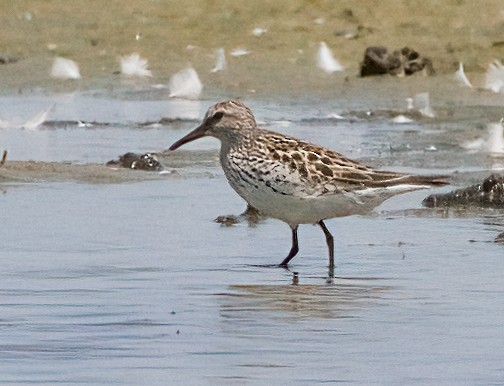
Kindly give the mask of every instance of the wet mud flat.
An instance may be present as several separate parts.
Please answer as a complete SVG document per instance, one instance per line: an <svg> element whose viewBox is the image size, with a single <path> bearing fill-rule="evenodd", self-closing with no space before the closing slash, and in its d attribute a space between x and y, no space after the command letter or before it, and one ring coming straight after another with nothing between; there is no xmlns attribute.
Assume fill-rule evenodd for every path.
<svg viewBox="0 0 504 386"><path fill-rule="evenodd" d="M171 166L170 168L164 168L160 162L159 170L151 171L143 171L135 166L135 162L121 165L116 158L104 164L61 162L27 161L16 160L4 162L0 167L0 182L5 184L65 182L71 181L92 184L111 184L128 183L175 178L209 178L213 177L213 171L208 170L208 166L214 166L218 163L216 151L204 151L198 156L187 157L187 154L177 155L160 153L152 156ZM180 174L176 168L198 165L199 162L201 169L195 168L187 174Z"/></svg>

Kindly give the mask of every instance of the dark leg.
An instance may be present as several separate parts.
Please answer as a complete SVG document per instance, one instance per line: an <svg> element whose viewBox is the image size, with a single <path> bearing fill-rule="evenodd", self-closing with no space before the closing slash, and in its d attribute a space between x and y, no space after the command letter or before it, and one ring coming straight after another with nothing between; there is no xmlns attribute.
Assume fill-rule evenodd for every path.
<svg viewBox="0 0 504 386"><path fill-rule="evenodd" d="M327 228L322 219L318 224L320 225L326 237L326 240L329 252L329 267L330 271L335 269L334 268L334 240L332 235Z"/></svg>
<svg viewBox="0 0 504 386"><path fill-rule="evenodd" d="M279 264L282 267L287 268L288 263L292 260L298 252L299 250L298 243L297 230L298 226L296 225L295 227L291 228L292 230L292 246L290 251L286 258Z"/></svg>

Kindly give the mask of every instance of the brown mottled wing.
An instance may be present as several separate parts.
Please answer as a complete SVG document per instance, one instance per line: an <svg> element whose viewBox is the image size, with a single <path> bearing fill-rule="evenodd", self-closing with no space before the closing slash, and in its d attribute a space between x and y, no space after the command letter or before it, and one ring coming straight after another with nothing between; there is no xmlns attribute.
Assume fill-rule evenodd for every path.
<svg viewBox="0 0 504 386"><path fill-rule="evenodd" d="M361 172L370 170L365 166L354 162L335 152L296 139L272 132L261 130L255 139L254 144L248 153L248 163L257 180L268 188L278 193L300 197L310 197L337 192L348 189L365 189L364 180L372 180Z"/></svg>
<svg viewBox="0 0 504 386"><path fill-rule="evenodd" d="M428 185L445 184L436 177L429 177L415 176L402 173L382 171L377 171L357 161L352 160L334 151L309 143L269 131L262 131L261 135L256 136L255 147L261 165L267 170L266 175L261 175L262 182L272 189L281 193L301 197L334 194L340 192L393 186L405 184L412 185ZM256 160L253 155L252 161Z"/></svg>

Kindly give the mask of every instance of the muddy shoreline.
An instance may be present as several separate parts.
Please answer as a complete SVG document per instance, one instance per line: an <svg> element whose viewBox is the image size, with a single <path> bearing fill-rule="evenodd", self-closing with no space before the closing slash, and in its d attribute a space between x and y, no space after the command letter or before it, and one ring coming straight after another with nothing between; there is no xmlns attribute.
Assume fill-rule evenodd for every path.
<svg viewBox="0 0 504 386"><path fill-rule="evenodd" d="M384 45L391 51L408 45L431 59L437 74L447 74L455 71L459 62L464 62L467 73L482 74L493 59L504 57L502 38L504 19L502 3L496 1L474 2L422 2L421 6L413 2L388 0L377 4L365 1L316 2L288 1L250 3L227 1L214 3L198 0L183 3L163 2L109 1L104 8L102 1L74 2L55 0L42 2L21 0L0 3L0 22L2 26L0 37L0 54L9 60L0 66L1 93L18 92L40 88L57 91L105 89L117 86L118 57L136 52L148 59L154 78L138 82L130 82L125 86L140 87L145 84L166 83L171 74L190 65L198 71L207 92L240 95L256 94L301 93L307 90L326 90L338 84L337 78L357 76L365 48L372 45ZM82 80L61 82L49 78L50 65L56 56L63 56L76 61L81 68ZM315 67L315 55L320 41L325 41L346 69L343 73L329 76ZM215 49L225 48L229 68L225 72L212 73ZM229 53L238 47L251 53L242 57L233 57ZM258 37L252 33L254 28L261 28L267 31Z"/></svg>

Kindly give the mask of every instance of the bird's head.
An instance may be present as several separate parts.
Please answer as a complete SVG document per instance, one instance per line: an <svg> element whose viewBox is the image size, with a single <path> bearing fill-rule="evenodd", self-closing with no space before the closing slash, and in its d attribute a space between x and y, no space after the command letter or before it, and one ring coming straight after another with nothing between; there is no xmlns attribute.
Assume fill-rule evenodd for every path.
<svg viewBox="0 0 504 386"><path fill-rule="evenodd" d="M231 100L217 103L209 108L203 120L202 124L182 138L171 145L170 150L174 150L187 143L205 136L211 136L219 139L222 141L233 141L245 136L256 128L256 122L251 110L245 105L238 101Z"/></svg>

